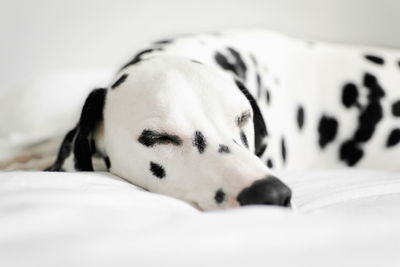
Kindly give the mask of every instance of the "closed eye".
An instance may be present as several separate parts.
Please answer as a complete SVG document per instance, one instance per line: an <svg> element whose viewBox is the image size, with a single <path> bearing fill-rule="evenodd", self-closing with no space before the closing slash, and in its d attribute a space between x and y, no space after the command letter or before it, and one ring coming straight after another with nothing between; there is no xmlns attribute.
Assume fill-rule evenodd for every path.
<svg viewBox="0 0 400 267"><path fill-rule="evenodd" d="M182 144L182 139L179 137L175 135L171 135L166 133L162 133L155 131L147 129L145 129L141 134L138 139L138 141L142 144L147 147L152 147L157 144L170 144L174 145L179 146Z"/></svg>

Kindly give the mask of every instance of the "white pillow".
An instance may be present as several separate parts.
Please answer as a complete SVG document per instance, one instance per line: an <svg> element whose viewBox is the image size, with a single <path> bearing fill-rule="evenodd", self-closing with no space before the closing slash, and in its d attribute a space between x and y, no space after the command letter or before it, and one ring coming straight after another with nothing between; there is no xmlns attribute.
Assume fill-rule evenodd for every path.
<svg viewBox="0 0 400 267"><path fill-rule="evenodd" d="M75 70L55 71L42 76L35 79L18 88L7 91L0 96L0 131L0 159L8 157L24 146L30 145L56 136L62 135L76 124L79 117L81 108L86 97L93 88L107 86L111 79L113 72L109 70L101 69L95 70Z"/></svg>

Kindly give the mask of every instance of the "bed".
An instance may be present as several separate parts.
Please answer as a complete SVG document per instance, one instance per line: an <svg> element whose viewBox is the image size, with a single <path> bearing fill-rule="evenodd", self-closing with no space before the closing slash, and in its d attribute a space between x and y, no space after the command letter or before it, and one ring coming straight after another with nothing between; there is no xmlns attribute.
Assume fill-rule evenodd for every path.
<svg viewBox="0 0 400 267"><path fill-rule="evenodd" d="M256 206L222 211L202 212L179 200L148 192L108 173L0 172L0 266L400 266L400 173L366 170L341 170L339 171L283 172L279 175L294 189L293 209L264 206Z"/></svg>
<svg viewBox="0 0 400 267"><path fill-rule="evenodd" d="M292 209L267 206L253 206L222 211L200 212L185 202L145 191L126 181L109 173L99 172L93 173L87 172L62 173L31 171L5 171L13 169L31 169L30 162L40 170L53 161L59 138L76 122L83 100L91 88L105 85L112 73L108 70L80 71L53 73L29 83L20 89L0 95L1 113L7 115L0 118L0 168L0 226L0 266L14 267L23 266L231 266L400 266L400 173L374 170L347 170L281 171L278 176L293 189ZM30 161L26 162L23 157L14 157L27 150ZM42 145L52 139L48 147Z"/></svg>

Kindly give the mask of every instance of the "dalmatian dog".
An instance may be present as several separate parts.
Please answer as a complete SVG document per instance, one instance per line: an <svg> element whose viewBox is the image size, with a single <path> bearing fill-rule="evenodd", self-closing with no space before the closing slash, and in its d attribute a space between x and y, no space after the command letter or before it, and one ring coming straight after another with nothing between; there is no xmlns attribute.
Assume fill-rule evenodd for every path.
<svg viewBox="0 0 400 267"><path fill-rule="evenodd" d="M158 41L138 53L120 69L108 87L95 89L86 99L79 122L65 137L56 160L48 171L84 171L107 170L147 190L181 199L202 210L210 210L257 204L290 206L291 191L273 171L284 168L296 169L354 167L400 170L400 53L396 50L305 41L258 29L246 29L184 36Z"/></svg>

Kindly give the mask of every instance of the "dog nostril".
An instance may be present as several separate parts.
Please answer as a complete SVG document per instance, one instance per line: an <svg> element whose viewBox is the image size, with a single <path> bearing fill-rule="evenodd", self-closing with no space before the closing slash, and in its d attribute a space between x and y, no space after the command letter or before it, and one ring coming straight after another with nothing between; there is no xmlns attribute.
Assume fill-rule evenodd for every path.
<svg viewBox="0 0 400 267"><path fill-rule="evenodd" d="M287 197L286 198L283 202L283 206L288 207L292 206L291 205L291 195Z"/></svg>
<svg viewBox="0 0 400 267"><path fill-rule="evenodd" d="M285 184L275 177L269 176L263 179L255 181L252 185L246 188L240 192L237 199L241 206L245 205L276 205L280 206L289 207L291 199L291 190Z"/></svg>

